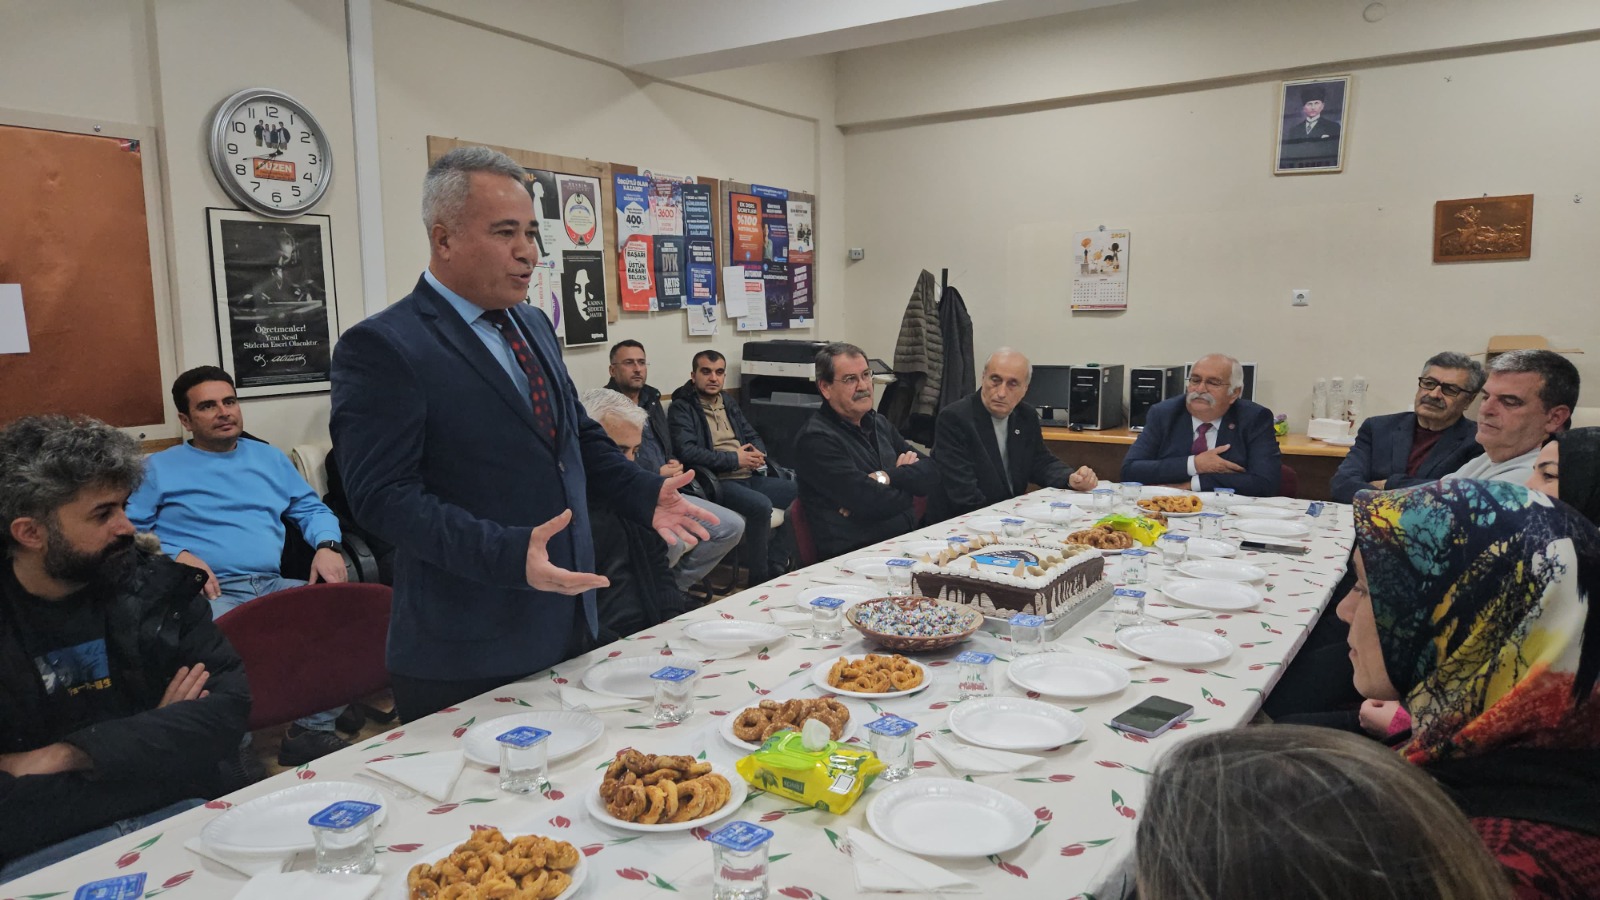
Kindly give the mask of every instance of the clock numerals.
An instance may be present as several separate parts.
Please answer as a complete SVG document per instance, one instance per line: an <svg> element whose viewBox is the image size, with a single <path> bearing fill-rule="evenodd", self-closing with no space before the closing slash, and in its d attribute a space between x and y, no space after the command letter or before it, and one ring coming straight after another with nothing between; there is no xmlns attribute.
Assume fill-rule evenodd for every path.
<svg viewBox="0 0 1600 900"><path fill-rule="evenodd" d="M333 161L328 155L326 139L314 117L292 99L267 91L242 91L217 111L213 126L211 151L213 167L229 194L241 204L269 215L291 216L306 211L320 199L328 184Z"/></svg>

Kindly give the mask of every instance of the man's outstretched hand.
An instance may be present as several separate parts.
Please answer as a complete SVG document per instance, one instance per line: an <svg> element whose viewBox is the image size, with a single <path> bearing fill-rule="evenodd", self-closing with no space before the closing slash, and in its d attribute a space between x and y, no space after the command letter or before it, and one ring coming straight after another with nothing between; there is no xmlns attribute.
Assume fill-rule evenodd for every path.
<svg viewBox="0 0 1600 900"><path fill-rule="evenodd" d="M572 519L572 513L569 508L556 517L534 528L531 535L526 560L526 578L529 585L539 590L569 595L578 595L588 590L609 587L609 579L596 574L570 571L556 566L550 560L547 548L549 540L566 527Z"/></svg>
<svg viewBox="0 0 1600 900"><path fill-rule="evenodd" d="M703 525L716 524L720 521L713 513L688 502L677 490L693 481L695 472L687 471L663 482L651 524L669 545L681 541L692 548L700 540L709 539L709 533Z"/></svg>

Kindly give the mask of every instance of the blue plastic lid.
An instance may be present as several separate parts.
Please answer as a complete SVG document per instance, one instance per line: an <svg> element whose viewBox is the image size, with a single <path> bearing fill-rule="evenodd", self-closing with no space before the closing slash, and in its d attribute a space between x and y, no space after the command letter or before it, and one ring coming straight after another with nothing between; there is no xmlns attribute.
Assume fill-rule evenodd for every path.
<svg viewBox="0 0 1600 900"><path fill-rule="evenodd" d="M1219 519L1224 518L1223 513L1209 512L1204 512L1200 514L1199 518Z"/></svg>
<svg viewBox="0 0 1600 900"><path fill-rule="evenodd" d="M912 559L902 557L889 560L885 563L887 567L895 568L910 567L915 563Z"/></svg>
<svg viewBox="0 0 1600 900"><path fill-rule="evenodd" d="M526 749L546 739L551 735L550 731L532 726L520 726L504 733L495 738L497 742L521 749Z"/></svg>
<svg viewBox="0 0 1600 900"><path fill-rule="evenodd" d="M1161 540L1170 541L1177 543L1182 543L1186 542L1191 538L1187 535L1185 535L1170 533L1162 535Z"/></svg>
<svg viewBox="0 0 1600 900"><path fill-rule="evenodd" d="M961 653L955 659L956 662L961 663L985 665L992 663L996 656L993 653L969 650Z"/></svg>
<svg viewBox="0 0 1600 900"><path fill-rule="evenodd" d="M1141 557L1149 555L1150 552L1142 549L1132 548L1123 551L1121 555L1126 556Z"/></svg>
<svg viewBox="0 0 1600 900"><path fill-rule="evenodd" d="M1310 503L1305 514L1312 517L1317 517L1321 515L1324 509L1324 505L1320 500Z"/></svg>
<svg viewBox="0 0 1600 900"><path fill-rule="evenodd" d="M1123 488L1132 487L1143 488L1143 483L1134 481L1125 481L1121 482Z"/></svg>
<svg viewBox="0 0 1600 900"><path fill-rule="evenodd" d="M1072 508L1073 504L1065 501L1053 501L1048 505L1053 509L1068 509Z"/></svg>
<svg viewBox="0 0 1600 900"><path fill-rule="evenodd" d="M333 829L347 829L358 825L380 809L380 805L366 802L349 800L336 802L314 814L308 821L312 826Z"/></svg>
<svg viewBox="0 0 1600 900"><path fill-rule="evenodd" d="M1038 627L1043 625L1045 621L1044 617L1030 614L1019 613L1009 618L1009 623L1014 626L1029 627Z"/></svg>
<svg viewBox="0 0 1600 900"><path fill-rule="evenodd" d="M1092 490L1090 494L1116 494L1116 489L1108 487L1099 487Z"/></svg>
<svg viewBox="0 0 1600 900"><path fill-rule="evenodd" d="M74 895L74 900L135 900L143 895L147 873L139 872L94 882L80 886Z"/></svg>
<svg viewBox="0 0 1600 900"><path fill-rule="evenodd" d="M736 851L743 852L757 848L772 838L774 832L758 825L743 821L734 821L717 830L707 838L710 842Z"/></svg>
<svg viewBox="0 0 1600 900"><path fill-rule="evenodd" d="M830 597L823 596L813 599L810 603L811 607L827 609L835 609L843 605L846 601L840 598Z"/></svg>
<svg viewBox="0 0 1600 900"><path fill-rule="evenodd" d="M683 667L667 666L651 674L650 678L658 681L681 682L697 674L697 670Z"/></svg>
<svg viewBox="0 0 1600 900"><path fill-rule="evenodd" d="M1220 495L1236 495L1236 489L1220 487L1215 489L1212 493Z"/></svg>
<svg viewBox="0 0 1600 900"><path fill-rule="evenodd" d="M1021 518L1013 517L1006 517L1001 520L1003 525L1019 525L1026 524L1026 520Z"/></svg>
<svg viewBox="0 0 1600 900"><path fill-rule="evenodd" d="M1146 593L1141 590L1122 588L1114 589L1113 595L1141 599L1145 597Z"/></svg>
<svg viewBox="0 0 1600 900"><path fill-rule="evenodd" d="M917 723L892 714L886 714L877 719L867 722L864 727L869 730L885 736L896 737L903 735L916 728Z"/></svg>

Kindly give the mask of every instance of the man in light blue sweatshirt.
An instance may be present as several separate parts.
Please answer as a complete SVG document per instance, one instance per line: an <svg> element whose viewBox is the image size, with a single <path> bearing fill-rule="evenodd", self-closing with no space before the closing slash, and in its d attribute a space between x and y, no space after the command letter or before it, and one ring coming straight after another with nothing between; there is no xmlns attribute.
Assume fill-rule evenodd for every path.
<svg viewBox="0 0 1600 900"><path fill-rule="evenodd" d="M173 384L172 393L181 424L194 435L191 441L152 455L147 461L144 481L128 500L127 515L138 530L155 532L168 556L209 573L204 590L216 617L263 594L312 582L346 582L339 521L281 451L259 440L243 439L243 418L231 376L220 368L208 366L185 371ZM280 765L298 765L347 746L334 732L339 709L309 716L290 726L279 755ZM307 580L284 577L279 568L286 533L285 518L295 523L305 540L317 549Z"/></svg>

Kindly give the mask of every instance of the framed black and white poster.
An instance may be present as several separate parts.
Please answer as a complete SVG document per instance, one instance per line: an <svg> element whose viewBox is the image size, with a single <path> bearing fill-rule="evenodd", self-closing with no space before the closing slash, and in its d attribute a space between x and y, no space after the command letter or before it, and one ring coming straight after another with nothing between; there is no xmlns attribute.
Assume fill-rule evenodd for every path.
<svg viewBox="0 0 1600 900"><path fill-rule="evenodd" d="M326 391L329 387L331 347L337 331L334 279L328 215L307 215L287 222L236 210L209 208L208 217L214 295L222 366L233 374L240 398Z"/></svg>
<svg viewBox="0 0 1600 900"><path fill-rule="evenodd" d="M1281 86L1274 174L1334 173L1342 171L1349 125L1351 76L1327 76L1318 78L1284 82Z"/></svg>
<svg viewBox="0 0 1600 900"><path fill-rule="evenodd" d="M603 343L608 340L605 273L603 257L601 250L565 250L563 254L563 264L560 277L566 347Z"/></svg>

